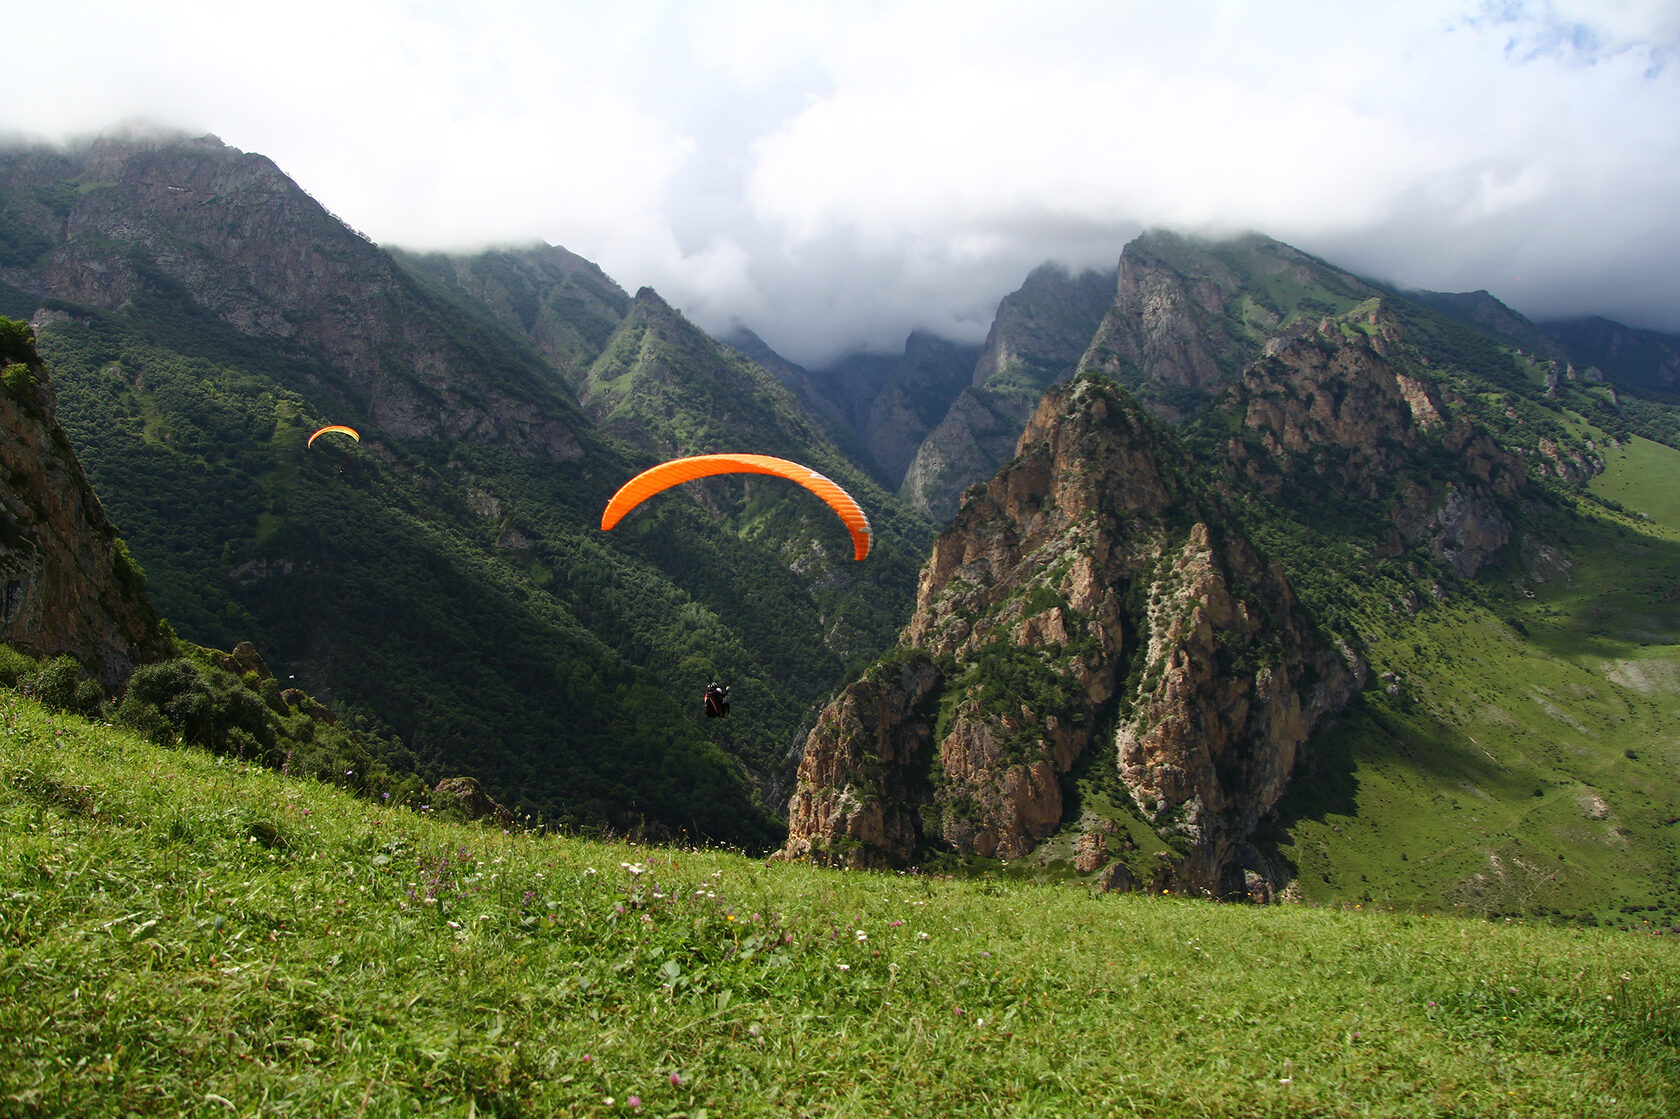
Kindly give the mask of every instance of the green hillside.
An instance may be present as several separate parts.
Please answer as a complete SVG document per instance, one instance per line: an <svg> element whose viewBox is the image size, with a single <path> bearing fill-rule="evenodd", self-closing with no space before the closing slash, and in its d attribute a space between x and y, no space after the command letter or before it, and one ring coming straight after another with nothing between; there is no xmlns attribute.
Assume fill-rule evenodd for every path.
<svg viewBox="0 0 1680 1119"><path fill-rule="evenodd" d="M114 313L49 299L57 320L39 331L65 423L91 481L147 572L157 608L185 638L224 649L250 639L280 671L336 707L374 719L407 744L429 778L471 772L518 811L572 824L705 836L761 848L777 842L792 739L829 687L891 640L909 599L929 528L842 458L789 398L739 389L776 382L660 305L658 333L688 346L665 383L693 382L685 400L627 401L607 429L666 454L738 445L813 462L856 491L874 513L879 544L868 565L855 565L845 530L822 505L783 486L723 479L662 496L610 535L599 532L599 512L617 486L661 456L602 435L580 411L565 378L580 379L614 338L643 333L618 323L630 301L587 262L556 251L463 260L408 257L407 311L478 359L456 379L468 402L516 400L539 430L562 431L555 455L470 431L459 438L403 437L381 428L380 407L313 350L256 340L206 314L163 280ZM701 720L696 696L713 677L731 684L736 716L724 725ZM730 365L732 411L712 419L703 375L707 360ZM327 421L359 427L361 443L327 439L306 451L307 434Z"/></svg>
<svg viewBox="0 0 1680 1119"><path fill-rule="evenodd" d="M777 427L774 453L815 461L839 479L863 478L787 401L759 398L714 424L705 392L651 412L630 406L603 433L574 394L618 335L635 302L596 266L551 245L465 257L388 253L343 226L265 159L206 141L163 140L0 153L0 205L7 217L7 305L36 318L62 421L98 495L145 571L157 609L185 639L221 649L251 640L280 676L406 745L428 780L467 771L520 812L572 825L767 847L777 843L797 732L845 673L889 643L909 599L930 528L875 487L862 494L880 530L877 556L854 565L845 528L804 491L723 480L661 496L610 534L599 530L600 510L619 485L657 459L650 422L759 450L750 421ZM735 715L725 724L701 718L698 695L712 677L731 684ZM723 350L666 306L659 325L667 339L691 338L701 360ZM359 428L362 441L325 440L306 451L307 434L329 421ZM86 267L99 283L61 288L52 253ZM773 381L737 356L744 377Z"/></svg>
<svg viewBox="0 0 1680 1119"><path fill-rule="evenodd" d="M1666 936L1390 911L1369 905L1246 907L1011 882L831 871L679 846L645 847L446 823L195 749L165 749L0 691L0 1035L0 1113L19 1116L80 1114L537 1115L1135 1114L1155 1116L1352 1115L1671 1115L1680 1104L1680 965Z"/></svg>
<svg viewBox="0 0 1680 1119"><path fill-rule="evenodd" d="M85 313L77 325L42 332L66 423L90 477L146 567L159 609L184 635L222 648L253 639L278 668L335 705L372 715L405 740L434 776L470 771L518 810L576 823L684 831L752 845L772 843L779 827L734 758L761 774L773 773L797 725L847 662L884 644L896 621L882 613L907 595L915 562L887 510L882 564L822 594L783 558L791 532L810 548L850 555L845 530L819 505L762 489L735 532L710 517L685 493L672 494L608 536L594 524L614 488L653 459L591 438L582 460L555 463L484 444L394 440L323 398L309 363L245 345L212 325L161 338L144 318ZM714 674L731 682L739 716L725 726L705 726L689 701ZM328 420L363 425L362 443L328 439L305 451L306 434Z"/></svg>
<svg viewBox="0 0 1680 1119"><path fill-rule="evenodd" d="M750 843L769 843L777 828L733 759L705 736L682 702L636 659L635 641L650 647L660 636L645 626L624 627L613 645L578 621L562 599L600 583L661 587L642 562L607 551L596 565L559 563L595 544L581 526L632 466L603 446L589 469L560 466L543 479L543 520L522 521L518 467L476 450L388 440L369 427L361 444L327 439L305 451L307 433L328 420L363 423L284 385L308 382L283 357L217 348L215 331L194 332L188 354L143 336L140 320L97 315L76 328L44 332L41 348L52 361L63 421L76 440L89 476L146 567L159 609L187 637L224 647L252 639L279 671L335 705L375 717L405 741L431 774L473 772L522 813L623 827L642 822Z"/></svg>
<svg viewBox="0 0 1680 1119"><path fill-rule="evenodd" d="M592 264L553 246L459 257L389 253L348 231L266 161L210 142L133 144L101 142L97 176L85 150L0 152L0 306L37 318L62 421L92 484L145 574L157 610L187 641L223 649L252 640L278 674L357 722L425 781L470 772L519 813L580 830L708 839L762 851L776 845L804 733L835 689L891 646L908 616L933 529L853 460L865 433L814 415L765 368L706 335L649 289L630 296ZM1411 302L1262 236L1211 244L1154 231L1128 247L1116 300L1100 315L1116 276L1038 276L1000 308L995 389L1017 405L1084 355L1181 423L1183 467L1224 491L1248 536L1282 566L1319 628L1370 667L1367 691L1318 738L1262 844L1296 875L1301 897L1626 922L1676 913L1676 616L1673 404L1590 382L1524 344ZM1258 357L1310 339L1313 346L1376 345L1464 425L1398 450L1387 432L1366 433L1378 475L1347 486L1347 463L1310 446L1276 468L1227 397ZM616 486L661 457L749 449L807 461L857 493L875 522L876 553L856 564L845 531L819 501L770 479L713 478L651 500L608 534L597 517ZM1488 499L1512 532L1492 564L1463 577L1419 535L1397 544L1390 511L1405 503L1424 523L1452 497L1527 473ZM1098 807L1132 837L1139 881L1158 847L1105 757L1068 776L1068 802ZM1020 417L966 393L939 471L1006 456ZM953 386L946 363L913 378L907 362L873 384L907 393L900 452ZM705 721L695 698L714 676L732 685L734 718ZM1069 876L1072 819L1041 856L1046 876ZM325 422L358 426L362 441L304 441ZM1327 412L1343 396L1324 381Z"/></svg>
<svg viewBox="0 0 1680 1119"><path fill-rule="evenodd" d="M890 643L909 612L918 573L932 539L932 527L872 479L861 466L846 457L787 387L736 349L720 344L681 316L649 289L644 289L589 371L579 394L586 413L606 433L644 449L647 464L677 456L746 450L792 459L825 474L855 496L869 514L875 540L866 564L856 563L841 526L814 503L779 480L727 476L697 481L684 488L743 540L758 545L765 567L751 576L785 577L802 588L821 616L820 628L790 626L784 617L764 616L761 591L735 598L738 621L764 647L781 644L786 651L776 658L786 679L807 682L801 693L808 702L821 697L816 681L834 681L842 669L864 662ZM634 512L614 533L647 531L648 517L660 515L657 505ZM673 556L672 579L699 560L686 549Z"/></svg>
<svg viewBox="0 0 1680 1119"><path fill-rule="evenodd" d="M1213 472L1252 539L1282 567L1324 634L1368 667L1365 690L1308 744L1305 763L1254 840L1268 862L1285 870L1296 900L1632 926L1680 920L1680 513L1674 484L1680 451L1629 432L1662 428L1621 410L1610 387L1573 379L1487 334L1389 296L1354 305L1315 346L1345 360L1344 346L1379 331L1386 362L1416 383L1437 385L1441 414L1460 434L1436 424L1401 455L1398 430L1372 427L1346 448L1321 443L1272 459L1243 420L1250 399L1276 408L1287 393L1262 378L1252 393L1232 393L1180 428L1185 453ZM1011 866L959 861L1028 880L1073 878L1074 844L1097 821L1107 820L1120 839L1109 844L1137 880L1148 881L1166 844L1136 809L1106 753L1082 761L1065 780L1063 828L1029 858ZM1434 511L1482 486L1482 517L1496 507L1509 538L1472 577L1461 574L1423 540L1403 547L1390 511L1408 507ZM1333 380L1319 415L1347 405L1357 392Z"/></svg>
<svg viewBox="0 0 1680 1119"><path fill-rule="evenodd" d="M1293 557L1304 595L1318 599L1321 618L1364 648L1372 684L1318 744L1319 760L1280 805L1264 842L1298 869L1297 889L1304 899L1458 908L1473 913L1537 914L1628 926L1680 920L1680 703L1680 539L1672 480L1680 451L1636 437L1619 447L1585 418L1603 410L1603 389L1580 385L1546 398L1532 364L1488 344L1483 367L1471 374L1479 350L1461 343L1452 352L1467 406L1509 446L1604 447L1604 470L1585 487L1548 476L1551 461L1531 451L1529 495L1518 505L1511 543L1472 582L1460 583L1412 555L1382 562L1359 543L1361 533L1320 505L1272 521L1275 543ZM1368 571L1364 582L1320 581L1330 565Z"/></svg>
<svg viewBox="0 0 1680 1119"><path fill-rule="evenodd" d="M1680 534L1680 462L1680 450L1642 437L1635 437L1628 442L1609 451L1607 455L1606 471L1591 482L1591 491L1605 499L1618 504L1634 515L1649 519L1653 533L1668 537Z"/></svg>

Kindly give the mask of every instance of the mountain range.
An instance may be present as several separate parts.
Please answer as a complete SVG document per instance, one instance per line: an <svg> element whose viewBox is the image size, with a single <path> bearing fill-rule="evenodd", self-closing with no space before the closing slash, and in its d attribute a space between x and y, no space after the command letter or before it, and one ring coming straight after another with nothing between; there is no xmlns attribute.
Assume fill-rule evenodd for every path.
<svg viewBox="0 0 1680 1119"><path fill-rule="evenodd" d="M0 151L0 314L31 323L69 442L159 612L185 639L226 649L250 640L278 672L405 750L425 778L469 772L518 814L561 825L702 838L856 866L940 863L1225 897L1388 900L1602 920L1675 905L1680 656L1679 508L1666 484L1680 452L1680 339L1597 320L1533 325L1489 295L1397 292L1259 235L1214 243L1151 230L1106 273L1040 267L1003 301L981 347L913 333L900 355L858 355L820 371L788 363L749 332L713 339L648 288L630 294L587 260L546 244L450 256L376 247L324 210L269 160L205 139L160 138ZM617 485L660 458L745 449L804 461L842 484L871 511L878 547L861 565L827 509L770 479L709 479L660 498L608 534L594 522ZM731 684L735 716L705 721L697 696L713 677ZM304 443L327 422L357 427L359 444Z"/></svg>

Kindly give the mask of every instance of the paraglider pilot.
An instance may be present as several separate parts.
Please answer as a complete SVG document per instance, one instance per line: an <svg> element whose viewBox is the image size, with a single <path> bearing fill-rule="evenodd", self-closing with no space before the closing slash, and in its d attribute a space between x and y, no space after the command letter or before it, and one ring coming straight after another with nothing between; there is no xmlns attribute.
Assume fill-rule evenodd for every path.
<svg viewBox="0 0 1680 1119"><path fill-rule="evenodd" d="M726 717L730 714L730 704L728 700L728 687L713 682L706 687L703 696L707 718Z"/></svg>

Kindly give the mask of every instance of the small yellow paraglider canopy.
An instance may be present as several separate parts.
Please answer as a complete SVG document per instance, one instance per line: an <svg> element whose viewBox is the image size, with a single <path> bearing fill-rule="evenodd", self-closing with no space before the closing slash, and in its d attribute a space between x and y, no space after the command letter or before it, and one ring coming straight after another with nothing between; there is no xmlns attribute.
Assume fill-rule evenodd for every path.
<svg viewBox="0 0 1680 1119"><path fill-rule="evenodd" d="M346 434L359 443L359 433L356 429L342 425L328 425L322 427L313 433L307 441L306 448L311 447L317 438L324 434L333 432Z"/></svg>

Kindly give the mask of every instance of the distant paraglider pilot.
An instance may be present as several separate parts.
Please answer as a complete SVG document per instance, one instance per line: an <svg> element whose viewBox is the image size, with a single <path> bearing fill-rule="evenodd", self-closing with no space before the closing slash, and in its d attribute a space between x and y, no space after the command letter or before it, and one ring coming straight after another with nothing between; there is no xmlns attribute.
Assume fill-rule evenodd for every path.
<svg viewBox="0 0 1680 1119"><path fill-rule="evenodd" d="M727 717L730 712L730 704L728 700L728 687L720 685L714 682L708 685L703 694L705 710L708 718Z"/></svg>

